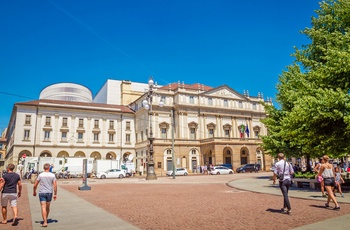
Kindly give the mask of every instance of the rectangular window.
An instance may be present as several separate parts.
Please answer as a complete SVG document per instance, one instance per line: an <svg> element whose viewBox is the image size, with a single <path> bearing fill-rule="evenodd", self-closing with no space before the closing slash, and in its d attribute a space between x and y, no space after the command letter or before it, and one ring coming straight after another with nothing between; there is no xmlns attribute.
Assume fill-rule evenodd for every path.
<svg viewBox="0 0 350 230"><path fill-rule="evenodd" d="M213 129L209 129L209 137L214 137L214 130Z"/></svg>
<svg viewBox="0 0 350 230"><path fill-rule="evenodd" d="M114 142L114 134L109 134L109 142Z"/></svg>
<svg viewBox="0 0 350 230"><path fill-rule="evenodd" d="M254 103L252 105L253 110L257 110L257 105L258 104Z"/></svg>
<svg viewBox="0 0 350 230"><path fill-rule="evenodd" d="M142 130L141 132L141 141L145 140L144 139L144 134Z"/></svg>
<svg viewBox="0 0 350 230"><path fill-rule="evenodd" d="M138 109L138 104L135 104L135 111L139 110Z"/></svg>
<svg viewBox="0 0 350 230"><path fill-rule="evenodd" d="M50 131L45 131L44 134L44 139L45 141L49 141L50 139Z"/></svg>
<svg viewBox="0 0 350 230"><path fill-rule="evenodd" d="M167 129L166 128L162 128L161 131L162 139L167 139Z"/></svg>
<svg viewBox="0 0 350 230"><path fill-rule="evenodd" d="M254 131L255 135L255 138L259 138L259 131Z"/></svg>
<svg viewBox="0 0 350 230"><path fill-rule="evenodd" d="M114 129L114 121L110 120L109 123L109 129Z"/></svg>
<svg viewBox="0 0 350 230"><path fill-rule="evenodd" d="M195 140L196 138L195 128L190 128L190 138L191 140Z"/></svg>
<svg viewBox="0 0 350 230"><path fill-rule="evenodd" d="M62 132L61 135L61 141L67 141L67 132Z"/></svg>
<svg viewBox="0 0 350 230"><path fill-rule="evenodd" d="M136 143L138 142L138 133L135 133Z"/></svg>
<svg viewBox="0 0 350 230"><path fill-rule="evenodd" d="M225 137L228 138L230 137L230 130L225 130Z"/></svg>
<svg viewBox="0 0 350 230"><path fill-rule="evenodd" d="M45 126L51 126L51 117L46 117L45 122Z"/></svg>
<svg viewBox="0 0 350 230"><path fill-rule="evenodd" d="M190 104L194 104L194 96L190 96L189 98L189 102Z"/></svg>
<svg viewBox="0 0 350 230"><path fill-rule="evenodd" d="M78 142L83 142L83 133L78 133Z"/></svg>
<svg viewBox="0 0 350 230"><path fill-rule="evenodd" d="M166 97L165 96L161 96L161 101L163 101L164 106L166 103Z"/></svg>
<svg viewBox="0 0 350 230"><path fill-rule="evenodd" d="M228 107L228 100L226 99L224 99L224 107Z"/></svg>
<svg viewBox="0 0 350 230"><path fill-rule="evenodd" d="M94 142L98 142L99 140L99 133L94 133Z"/></svg>
<svg viewBox="0 0 350 230"><path fill-rule="evenodd" d="M208 98L208 105L212 106L213 104L213 98Z"/></svg>
<svg viewBox="0 0 350 230"><path fill-rule="evenodd" d="M67 127L67 123L68 119L67 118L63 118L62 121L62 125L63 127Z"/></svg>
<svg viewBox="0 0 350 230"><path fill-rule="evenodd" d="M31 123L31 115L26 115L25 120L25 125L30 125Z"/></svg>
<svg viewBox="0 0 350 230"><path fill-rule="evenodd" d="M98 129L99 127L99 120L95 119L94 122L94 128Z"/></svg>
<svg viewBox="0 0 350 230"><path fill-rule="evenodd" d="M128 120L126 123L126 130L128 130L129 132L130 128L130 122Z"/></svg>
<svg viewBox="0 0 350 230"><path fill-rule="evenodd" d="M24 130L24 140L29 140L30 136L30 130Z"/></svg>
<svg viewBox="0 0 350 230"><path fill-rule="evenodd" d="M84 119L79 119L79 128L83 128L84 126Z"/></svg>
<svg viewBox="0 0 350 230"><path fill-rule="evenodd" d="M130 134L126 134L126 143L130 143Z"/></svg>
<svg viewBox="0 0 350 230"><path fill-rule="evenodd" d="M243 102L241 101L239 101L239 108L243 108Z"/></svg>

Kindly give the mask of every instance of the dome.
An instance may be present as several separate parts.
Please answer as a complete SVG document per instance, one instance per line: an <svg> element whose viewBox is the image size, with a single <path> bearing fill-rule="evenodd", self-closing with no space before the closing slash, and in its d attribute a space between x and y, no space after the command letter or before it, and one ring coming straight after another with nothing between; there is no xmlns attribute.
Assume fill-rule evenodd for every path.
<svg viewBox="0 0 350 230"><path fill-rule="evenodd" d="M40 93L39 99L60 100L67 101L84 102L88 102L88 103L92 102L92 94L91 90L84 86L78 84L72 83L58 83L49 86L43 89Z"/></svg>

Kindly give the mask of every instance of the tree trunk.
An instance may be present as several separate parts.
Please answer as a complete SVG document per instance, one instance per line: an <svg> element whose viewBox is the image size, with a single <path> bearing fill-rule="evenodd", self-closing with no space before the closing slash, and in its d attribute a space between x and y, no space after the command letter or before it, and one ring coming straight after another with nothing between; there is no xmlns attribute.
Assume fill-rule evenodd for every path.
<svg viewBox="0 0 350 230"><path fill-rule="evenodd" d="M312 172L312 169L310 163L310 156L308 153L306 156L306 171L308 172Z"/></svg>

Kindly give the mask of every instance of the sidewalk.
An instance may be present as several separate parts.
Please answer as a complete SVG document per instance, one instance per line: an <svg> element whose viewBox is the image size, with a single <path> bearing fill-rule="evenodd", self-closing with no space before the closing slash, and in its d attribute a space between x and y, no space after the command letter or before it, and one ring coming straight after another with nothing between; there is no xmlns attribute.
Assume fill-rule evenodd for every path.
<svg viewBox="0 0 350 230"><path fill-rule="evenodd" d="M228 186L243 190L250 191L258 193L271 194L275 195L282 196L280 189L278 185L273 185L271 180L269 180L270 176L261 176L263 177L253 178L241 179L228 182ZM344 215L339 217L331 219L300 227L293 230L306 230L325 229L329 229L346 230L350 229L350 215ZM310 190L304 189L300 189L292 187L289 191L289 197L299 198L304 199L312 199L326 201L327 198L321 197L321 191ZM339 194L336 198L339 204L346 203L350 203L350 193L345 193L345 198L340 197Z"/></svg>
<svg viewBox="0 0 350 230"><path fill-rule="evenodd" d="M105 230L115 229L128 230L132 230L139 229L98 207L67 191L60 187L58 193L57 200L53 202L49 217L54 215L55 219L49 219L49 224L48 228L51 230L73 229L96 230L96 229ZM33 188L33 184L26 183L28 190L28 194L32 219L33 230L44 229L40 226L42 219L39 202L39 198L32 195Z"/></svg>
<svg viewBox="0 0 350 230"><path fill-rule="evenodd" d="M57 201L53 201L50 216L56 219L49 219L49 229L82 229L86 230L105 229L122 229L129 230L138 228L126 222L102 209L67 191L61 186L59 186ZM250 174L243 174L235 175L235 180L228 179L225 175L212 177L211 176L203 177L197 176L179 177L174 180L168 177L159 177L158 180L151 181L147 181L143 178L136 178L125 180L103 180L89 179L87 184L112 183L157 184L202 184L215 183L226 184L231 187L252 192L270 194L282 196L278 185L272 185L269 173L259 173L259 175L255 174L253 179ZM341 230L350 228L350 215L345 215L339 217L327 220L297 228L294 230L304 230L334 228ZM33 230L42 229L40 226L42 220L38 197L33 197L32 194L33 185L27 182L28 194L32 219ZM289 192L290 197L305 199L312 199L326 201L326 198L321 197L321 192L304 189L291 188ZM345 193L345 198L337 197L338 203L350 203L350 193ZM60 181L59 185L81 183L81 181L66 180L68 181Z"/></svg>

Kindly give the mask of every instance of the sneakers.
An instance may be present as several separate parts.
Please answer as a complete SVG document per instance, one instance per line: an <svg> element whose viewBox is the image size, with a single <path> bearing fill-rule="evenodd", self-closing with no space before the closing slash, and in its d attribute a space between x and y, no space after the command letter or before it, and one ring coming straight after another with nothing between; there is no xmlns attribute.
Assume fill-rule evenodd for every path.
<svg viewBox="0 0 350 230"><path fill-rule="evenodd" d="M327 204L326 202L325 207L328 208L329 206L328 202Z"/></svg>
<svg viewBox="0 0 350 230"><path fill-rule="evenodd" d="M323 194L322 197L327 197L327 195L325 194Z"/></svg>
<svg viewBox="0 0 350 230"><path fill-rule="evenodd" d="M333 210L340 210L340 206L336 206L338 207L333 208Z"/></svg>
<svg viewBox="0 0 350 230"><path fill-rule="evenodd" d="M344 198L346 197L342 194L341 197Z"/></svg>
<svg viewBox="0 0 350 230"><path fill-rule="evenodd" d="M286 208L282 208L281 211L281 213L291 215L291 210L289 210Z"/></svg>

